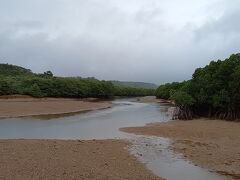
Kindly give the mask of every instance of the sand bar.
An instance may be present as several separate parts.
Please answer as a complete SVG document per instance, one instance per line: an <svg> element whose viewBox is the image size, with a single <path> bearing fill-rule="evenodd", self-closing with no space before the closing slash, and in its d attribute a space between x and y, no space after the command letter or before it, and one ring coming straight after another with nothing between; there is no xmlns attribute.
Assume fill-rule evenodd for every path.
<svg viewBox="0 0 240 180"><path fill-rule="evenodd" d="M219 120L215 120L199 119L200 120L184 121L179 121L177 120L164 123L160 123L150 124L144 127L121 128L121 130L125 132L129 132L137 134L158 136L170 138L174 140L170 148L171 148L176 152L183 154L184 157L192 161L193 163L205 168L209 169L228 176L235 179L240 179L240 122L231 122Z"/></svg>
<svg viewBox="0 0 240 180"><path fill-rule="evenodd" d="M20 97L0 98L0 118L11 117L33 116L36 115L51 115L58 114L73 113L93 110L102 109L108 108L112 106L111 102L107 101L98 101L95 99L79 99L57 98L34 98L26 96L18 96Z"/></svg>

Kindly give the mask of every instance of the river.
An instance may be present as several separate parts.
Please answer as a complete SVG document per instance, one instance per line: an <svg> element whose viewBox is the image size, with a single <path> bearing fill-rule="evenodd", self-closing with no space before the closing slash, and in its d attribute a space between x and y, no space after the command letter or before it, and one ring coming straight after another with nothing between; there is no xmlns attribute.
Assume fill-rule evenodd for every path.
<svg viewBox="0 0 240 180"><path fill-rule="evenodd" d="M171 117L168 112L169 105L154 103L138 103L135 98L130 98L126 99L113 100L114 107L109 109L93 111L85 113L63 115L57 116L41 116L17 118L0 119L0 139L81 139L85 140L94 139L126 139L132 142L133 146L129 147L129 151L136 156L150 169L157 175L172 180L202 180L206 179L217 180L226 179L224 177L194 165L190 162L184 159L181 155L173 153L168 147L171 142L171 140L163 138L146 136L139 136L118 131L120 127L142 126L149 123L169 121Z"/></svg>

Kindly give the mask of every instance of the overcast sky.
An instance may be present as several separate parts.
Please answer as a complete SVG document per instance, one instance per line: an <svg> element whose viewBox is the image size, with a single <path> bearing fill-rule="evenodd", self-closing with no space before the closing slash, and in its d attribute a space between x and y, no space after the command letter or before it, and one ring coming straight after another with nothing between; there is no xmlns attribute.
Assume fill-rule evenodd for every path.
<svg viewBox="0 0 240 180"><path fill-rule="evenodd" d="M189 79L195 68L204 66L212 60L227 58L230 54L239 52L240 42L240 0L234 0L119 0L0 0L0 63L11 63L29 68L36 72L51 70L55 75L64 76L95 76L96 78L109 80L111 79L120 80L141 81L159 83Z"/></svg>

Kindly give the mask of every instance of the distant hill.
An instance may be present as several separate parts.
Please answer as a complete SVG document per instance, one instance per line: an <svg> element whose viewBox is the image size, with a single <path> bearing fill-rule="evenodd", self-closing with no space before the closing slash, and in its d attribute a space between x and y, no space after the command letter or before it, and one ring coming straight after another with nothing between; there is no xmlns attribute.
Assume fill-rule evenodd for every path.
<svg viewBox="0 0 240 180"><path fill-rule="evenodd" d="M75 98L86 98L90 97L97 98L110 98L114 96L134 97L145 96L151 96L155 94L155 89L145 88L145 89L141 87L151 87L148 85L146 86L146 83L139 85L139 83L128 83L125 85L129 86L131 85L135 87L139 86L140 88L131 88L124 86L115 86L109 81L99 80L92 77L87 78L75 77L62 77L54 76L52 72L48 71L41 73L34 73L30 70L19 66L7 64L0 64L0 96L8 97L8 95L29 95L35 97L52 97Z"/></svg>
<svg viewBox="0 0 240 180"><path fill-rule="evenodd" d="M16 65L6 64L0 64L0 76L16 76L33 75L39 75L40 77L40 74L36 74L34 73L29 69L24 68ZM138 82L120 81L110 81L114 84L113 85L119 86L130 87L138 88L151 89L156 89L158 86L156 84L150 83ZM76 77L76 79L80 79L82 78ZM46 72L42 75L46 75L47 72ZM86 78L89 79L96 79L94 78Z"/></svg>
<svg viewBox="0 0 240 180"><path fill-rule="evenodd" d="M5 76L14 76L25 75L34 74L31 71L31 70L18 66L9 64L0 64L0 75Z"/></svg>
<svg viewBox="0 0 240 180"><path fill-rule="evenodd" d="M158 86L157 85L152 83L138 82L121 81L120 81L111 81L114 85L119 86L123 86L132 87L139 88L152 89L156 89Z"/></svg>

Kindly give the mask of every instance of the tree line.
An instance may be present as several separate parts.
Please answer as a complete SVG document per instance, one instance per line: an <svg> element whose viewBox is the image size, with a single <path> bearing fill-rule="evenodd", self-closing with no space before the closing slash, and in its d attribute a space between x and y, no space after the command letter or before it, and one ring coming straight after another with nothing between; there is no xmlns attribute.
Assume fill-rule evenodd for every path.
<svg viewBox="0 0 240 180"><path fill-rule="evenodd" d="M25 95L29 95L35 97L58 97L81 98L93 97L100 98L110 98L114 96L137 96L154 95L154 90L145 89L141 88L123 87L119 86L114 86L110 81L98 80L94 78L86 78L64 77L55 77L50 70L41 74L32 73L31 70L27 69L17 66L6 64L0 64L0 95L12 95L16 94Z"/></svg>
<svg viewBox="0 0 240 180"><path fill-rule="evenodd" d="M181 82L177 82L169 83L159 86L156 92L157 99L158 98L168 99L173 100L177 107L173 118L182 119L190 119L201 116L208 117L224 119L229 120L240 120L240 54L233 54L228 58L224 60L211 61L208 65L202 68L197 68L193 74L191 79L187 81Z"/></svg>

